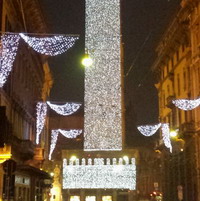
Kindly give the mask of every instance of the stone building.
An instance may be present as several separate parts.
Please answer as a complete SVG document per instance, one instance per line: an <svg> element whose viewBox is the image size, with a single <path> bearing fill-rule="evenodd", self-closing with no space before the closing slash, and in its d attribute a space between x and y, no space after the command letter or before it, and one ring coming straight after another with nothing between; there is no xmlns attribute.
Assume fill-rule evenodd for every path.
<svg viewBox="0 0 200 201"><path fill-rule="evenodd" d="M23 40L20 39L19 46L12 70L5 85L0 90L0 133L1 137L0 144L0 200L21 200L25 201L42 200L48 200L49 192L49 174L42 170L44 160L48 158L48 122L41 136L41 143L36 146L36 105L38 101L46 101L53 83L52 77L46 57L35 52L25 44ZM38 0L24 0L20 1L4 0L0 0L0 24L1 36L9 32L13 32L18 33L22 32L35 33L45 33L48 31L42 14Z"/></svg>
<svg viewBox="0 0 200 201"><path fill-rule="evenodd" d="M200 45L200 2L197 0L183 0L181 3L181 7L176 16L167 28L156 49L157 54L157 58L152 68L157 76L157 81L156 86L158 90L159 102L159 118L162 123L169 123L171 130L175 130L178 134L178 136L171 139L173 150L172 154L162 146L162 139L159 143L159 147L162 152L162 183L163 199L167 201L170 200L190 200L195 201L200 200L200 168L199 170L200 164L200 149L199 145L200 141L199 133L200 127L200 108L198 107L193 110L188 111L180 110L172 104L172 99L195 99L199 97L200 82Z"/></svg>

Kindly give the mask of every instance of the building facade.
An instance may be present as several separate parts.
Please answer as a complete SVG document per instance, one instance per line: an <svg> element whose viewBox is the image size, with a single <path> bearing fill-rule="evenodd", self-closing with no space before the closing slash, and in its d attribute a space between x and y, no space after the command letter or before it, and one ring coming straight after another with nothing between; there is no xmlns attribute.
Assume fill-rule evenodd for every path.
<svg viewBox="0 0 200 201"><path fill-rule="evenodd" d="M27 201L38 200L48 200L49 185L48 180L50 179L49 174L42 170L44 160L48 158L48 122L46 125L42 134L40 145L36 145L35 141L36 137L36 105L38 101L46 101L53 83L51 74L47 60L47 58L35 52L30 48L20 39L19 46L12 70L5 85L0 90L0 121L1 127L0 131L1 135L0 160L0 200L22 200ZM40 9L39 1L35 0L21 1L0 0L0 14L1 36L9 32L13 32L18 33L22 32L35 33L46 33L47 31L43 16Z"/></svg>
<svg viewBox="0 0 200 201"><path fill-rule="evenodd" d="M199 145L200 141L199 133L200 129L199 118L200 109L198 107L190 111L181 110L175 107L172 103L172 99L195 99L199 97L200 81L200 45L200 2L196 0L183 0L181 3L181 7L173 21L170 24L162 38L156 50L157 52L157 58L153 66L153 70L157 76L157 81L156 86L158 90L159 102L159 117L161 123L169 123L171 130L175 130L178 134L178 137L171 139L173 150L172 154L161 146L163 142L160 139L159 146L162 152L162 180L163 200L191 200L195 201L200 200L200 175L199 162L200 152Z"/></svg>

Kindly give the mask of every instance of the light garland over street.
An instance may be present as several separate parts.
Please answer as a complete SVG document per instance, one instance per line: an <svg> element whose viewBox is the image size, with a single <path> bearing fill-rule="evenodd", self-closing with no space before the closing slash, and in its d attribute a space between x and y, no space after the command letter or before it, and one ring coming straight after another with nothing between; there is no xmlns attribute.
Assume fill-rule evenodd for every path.
<svg viewBox="0 0 200 201"><path fill-rule="evenodd" d="M78 37L70 36L63 36L61 35L49 37L41 37L43 38L35 37L31 37L27 36L22 33L18 34L22 37L25 42L37 52L41 54L52 56L55 56L61 54L65 52L75 44L76 40L80 39Z"/></svg>
<svg viewBox="0 0 200 201"><path fill-rule="evenodd" d="M51 142L49 156L49 160L51 160L51 157L56 145L58 137L59 132L60 133L67 138L75 138L82 133L82 131L80 128L79 130L77 129L66 130L58 129L56 130L52 130L51 133Z"/></svg>
<svg viewBox="0 0 200 201"><path fill-rule="evenodd" d="M1 36L0 57L0 87L3 87L12 69L13 65L13 63L15 59L17 52L20 38L18 34L11 34L13 35L7 34L5 34Z"/></svg>
<svg viewBox="0 0 200 201"><path fill-rule="evenodd" d="M53 104L48 101L47 102L47 103L51 109L58 113L59 114L65 116L70 115L76 112L81 106L81 104L77 103L67 103L63 105L59 105Z"/></svg>
<svg viewBox="0 0 200 201"><path fill-rule="evenodd" d="M145 136L149 137L150 136L154 135L161 126L161 123L153 125L146 125L138 126L137 128L141 133L142 134Z"/></svg>
<svg viewBox="0 0 200 201"><path fill-rule="evenodd" d="M173 104L180 109L188 111L186 110L192 110L199 106L200 104L200 98L197 99L191 100L187 99L183 99L173 100L172 101Z"/></svg>

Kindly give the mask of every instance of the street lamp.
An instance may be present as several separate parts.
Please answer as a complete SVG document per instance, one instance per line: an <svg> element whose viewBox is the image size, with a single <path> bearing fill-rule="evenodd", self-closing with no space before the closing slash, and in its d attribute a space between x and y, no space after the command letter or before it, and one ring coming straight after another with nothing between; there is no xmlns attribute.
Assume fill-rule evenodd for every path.
<svg viewBox="0 0 200 201"><path fill-rule="evenodd" d="M82 65L86 67L90 67L93 63L93 61L91 57L90 58L89 54L85 54L84 58L82 60Z"/></svg>
<svg viewBox="0 0 200 201"><path fill-rule="evenodd" d="M172 130L171 132L170 130L170 137L174 138L177 137L178 133L176 130Z"/></svg>

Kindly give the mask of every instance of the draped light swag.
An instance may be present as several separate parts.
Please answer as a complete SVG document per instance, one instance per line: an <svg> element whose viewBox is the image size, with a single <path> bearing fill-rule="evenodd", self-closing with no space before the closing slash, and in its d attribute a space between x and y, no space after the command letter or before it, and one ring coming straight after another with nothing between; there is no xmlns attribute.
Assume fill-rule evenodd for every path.
<svg viewBox="0 0 200 201"><path fill-rule="evenodd" d="M67 130L57 129L59 130L52 130L51 135L51 142L49 156L49 160L51 160L51 157L54 150L57 142L58 134L60 133L67 138L75 138L82 133L82 130L77 129Z"/></svg>
<svg viewBox="0 0 200 201"><path fill-rule="evenodd" d="M180 109L184 110L188 111L186 110L190 110L194 109L200 105L200 98L192 100L186 99L182 99L172 100L172 102L174 105Z"/></svg>
<svg viewBox="0 0 200 201"><path fill-rule="evenodd" d="M76 40L78 40L78 37L70 36L63 36L61 35L49 37L31 37L27 36L22 33L18 34L22 37L25 42L37 52L45 55L54 56L61 54L65 52L75 44Z"/></svg>
<svg viewBox="0 0 200 201"><path fill-rule="evenodd" d="M20 38L18 34L5 34L1 36L0 49L0 87L3 87L12 69L13 63L15 59L17 52Z"/></svg>

